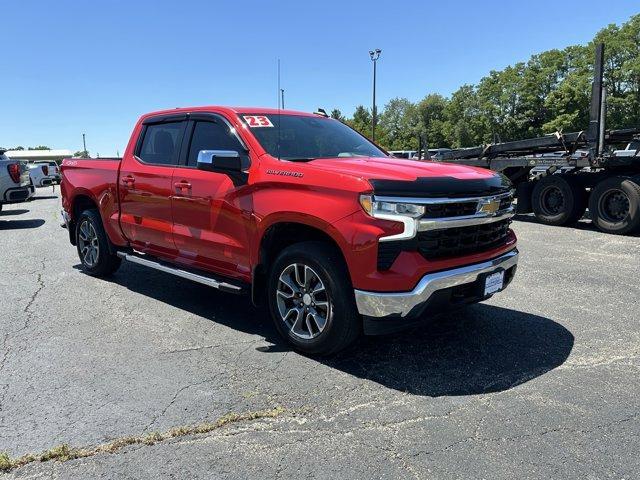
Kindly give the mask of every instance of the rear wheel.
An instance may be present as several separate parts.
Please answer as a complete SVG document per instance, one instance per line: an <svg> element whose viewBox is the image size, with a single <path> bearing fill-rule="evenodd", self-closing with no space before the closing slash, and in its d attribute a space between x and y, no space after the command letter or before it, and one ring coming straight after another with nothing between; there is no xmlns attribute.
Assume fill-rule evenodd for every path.
<svg viewBox="0 0 640 480"><path fill-rule="evenodd" d="M359 336L361 329L361 320L356 308L353 292L347 269L340 254L328 244L312 241L292 245L281 252L271 268L268 285L268 297L270 313L280 334L292 344L296 349L309 354L330 355L347 347Z"/></svg>
<svg viewBox="0 0 640 480"><path fill-rule="evenodd" d="M598 183L591 193L589 204L589 209L594 225L600 230L607 233L620 234L632 233L640 229L640 185L632 179L623 177L610 177Z"/></svg>
<svg viewBox="0 0 640 480"><path fill-rule="evenodd" d="M532 207L536 216L542 223L559 226L575 223L583 216L586 208L586 192L574 178L562 175L550 175L539 180L534 187L532 195Z"/></svg>
<svg viewBox="0 0 640 480"><path fill-rule="evenodd" d="M76 225L76 242L78 254L82 263L83 271L89 275L101 277L110 275L116 271L119 267L121 262L120 258L110 252L109 241L103 227L100 216L96 210L90 209L82 212L77 221Z"/></svg>

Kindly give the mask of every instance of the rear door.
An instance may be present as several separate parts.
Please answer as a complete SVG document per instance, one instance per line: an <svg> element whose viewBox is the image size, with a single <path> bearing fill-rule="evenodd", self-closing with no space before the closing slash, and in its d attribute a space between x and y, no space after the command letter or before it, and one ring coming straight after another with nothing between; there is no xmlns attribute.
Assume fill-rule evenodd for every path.
<svg viewBox="0 0 640 480"><path fill-rule="evenodd" d="M172 257L176 255L176 248L173 241L172 226L171 196L173 191L172 180L173 172L180 158L180 151L187 122L185 114L172 116L155 117L145 120L134 154L123 159L120 171L119 182L121 205L121 228L135 249L159 256Z"/></svg>
<svg viewBox="0 0 640 480"><path fill-rule="evenodd" d="M241 279L250 278L248 236L251 206L246 204L248 197L242 195L243 185L236 183L228 174L197 169L197 157L200 150L226 150L237 151L241 156L244 169L249 167L248 151L225 118L214 114L192 114L187 131L181 165L174 170L172 200L174 241L180 255L180 260L196 267L203 268Z"/></svg>

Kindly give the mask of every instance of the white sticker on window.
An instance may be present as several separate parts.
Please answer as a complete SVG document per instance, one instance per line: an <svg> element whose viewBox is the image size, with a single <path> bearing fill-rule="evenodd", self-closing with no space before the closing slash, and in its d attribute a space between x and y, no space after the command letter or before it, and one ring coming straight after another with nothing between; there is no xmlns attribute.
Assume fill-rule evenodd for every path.
<svg viewBox="0 0 640 480"><path fill-rule="evenodd" d="M244 119L251 128L266 127L273 127L273 125L268 117L261 115L247 115L243 117Z"/></svg>

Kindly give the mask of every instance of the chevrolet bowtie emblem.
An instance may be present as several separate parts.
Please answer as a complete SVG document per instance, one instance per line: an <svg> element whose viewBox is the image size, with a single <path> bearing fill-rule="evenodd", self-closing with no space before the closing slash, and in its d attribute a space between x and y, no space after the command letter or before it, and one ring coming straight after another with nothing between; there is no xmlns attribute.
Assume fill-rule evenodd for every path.
<svg viewBox="0 0 640 480"><path fill-rule="evenodd" d="M500 204L500 200L496 198L489 199L484 199L479 201L477 208L477 213L494 214L499 210Z"/></svg>

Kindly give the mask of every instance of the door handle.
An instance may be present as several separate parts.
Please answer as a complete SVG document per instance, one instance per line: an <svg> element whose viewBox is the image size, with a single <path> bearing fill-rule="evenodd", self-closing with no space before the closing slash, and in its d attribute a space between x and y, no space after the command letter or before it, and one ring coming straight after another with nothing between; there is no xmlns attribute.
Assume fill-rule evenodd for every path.
<svg viewBox="0 0 640 480"><path fill-rule="evenodd" d="M175 182L173 186L177 189L183 190L181 189L191 189L192 186L191 183L190 183L186 181L182 181L178 182Z"/></svg>
<svg viewBox="0 0 640 480"><path fill-rule="evenodd" d="M128 185L132 185L135 183L135 179L133 176L129 175L128 175L124 177L123 176L121 180L123 184Z"/></svg>

